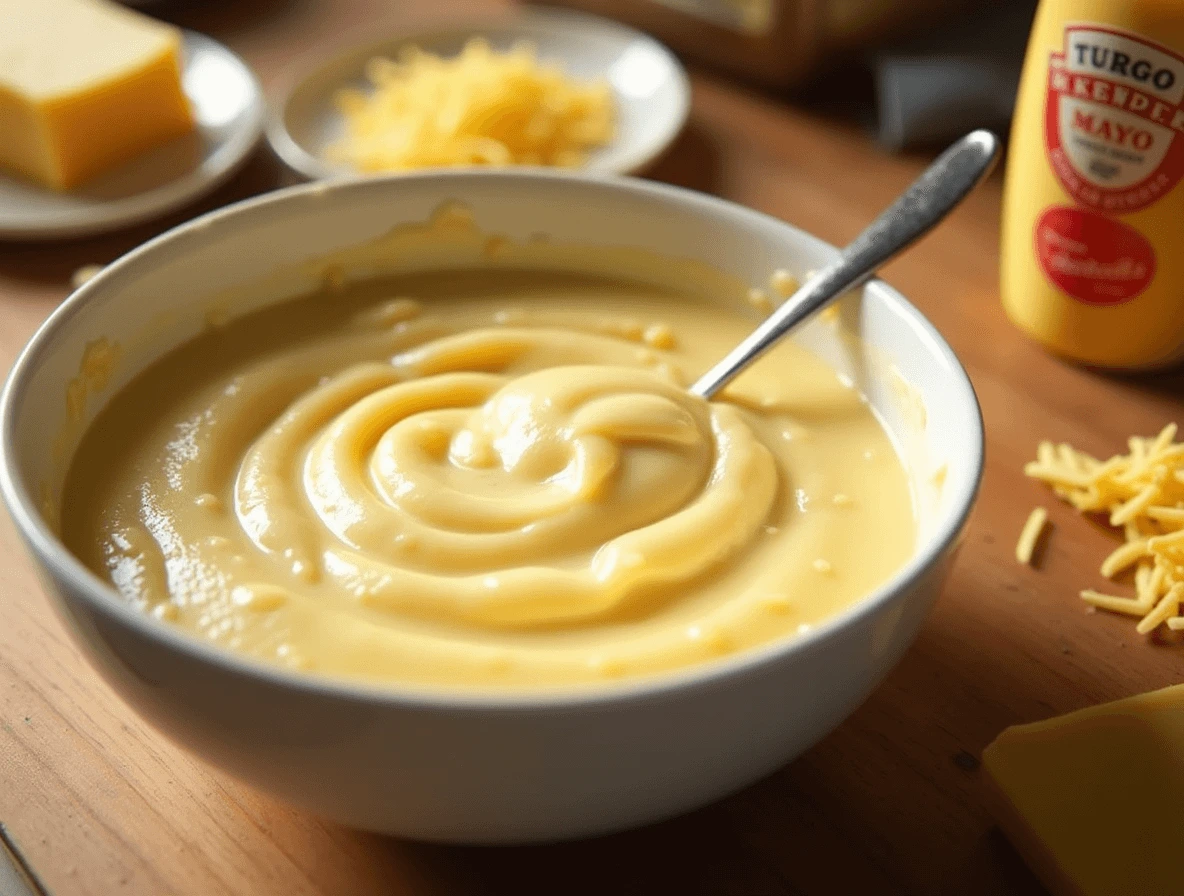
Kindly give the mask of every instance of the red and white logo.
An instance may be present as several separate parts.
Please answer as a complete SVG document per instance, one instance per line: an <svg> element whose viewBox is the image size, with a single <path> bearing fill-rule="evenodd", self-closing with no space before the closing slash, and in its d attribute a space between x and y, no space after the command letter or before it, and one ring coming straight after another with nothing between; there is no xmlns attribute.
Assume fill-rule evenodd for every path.
<svg viewBox="0 0 1184 896"><path fill-rule="evenodd" d="M1065 29L1064 50L1050 56L1045 115L1045 140L1050 163L1059 181L1076 202L1107 214L1126 214L1149 206L1171 190L1184 173L1184 57L1132 33L1091 25L1072 25Z"/></svg>
<svg viewBox="0 0 1184 896"><path fill-rule="evenodd" d="M1156 268L1155 254L1151 245L1138 231L1121 222L1084 208L1055 206L1045 210L1037 221L1034 232L1036 257L1046 277L1064 292L1082 302L1091 305L1117 305L1135 298L1151 284Z"/></svg>

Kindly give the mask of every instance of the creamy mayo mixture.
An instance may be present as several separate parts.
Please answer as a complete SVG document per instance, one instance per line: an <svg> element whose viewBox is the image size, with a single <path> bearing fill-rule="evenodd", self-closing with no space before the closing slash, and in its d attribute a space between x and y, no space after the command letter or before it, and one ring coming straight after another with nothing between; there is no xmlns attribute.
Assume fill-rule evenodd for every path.
<svg viewBox="0 0 1184 896"><path fill-rule="evenodd" d="M901 566L913 549L915 526L907 477L885 433L857 391L807 351L784 343L710 404L686 393L686 386L753 328L751 317L652 286L575 273L493 270L410 275L325 291L216 327L159 361L116 396L91 427L76 454L63 496L61 525L67 545L138 607L230 649L317 673L472 690L542 688L602 682L688 666L801 632L859 600Z"/></svg>

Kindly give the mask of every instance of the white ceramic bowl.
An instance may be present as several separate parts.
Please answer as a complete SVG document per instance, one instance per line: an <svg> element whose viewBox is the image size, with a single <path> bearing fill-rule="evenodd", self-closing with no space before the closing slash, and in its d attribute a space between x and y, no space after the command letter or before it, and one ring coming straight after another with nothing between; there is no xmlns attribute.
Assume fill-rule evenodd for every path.
<svg viewBox="0 0 1184 896"><path fill-rule="evenodd" d="M680 673L599 690L534 696L447 696L392 686L383 689L289 673L222 651L128 608L112 589L69 554L40 516L43 489L56 496L80 426L64 429L66 388L88 343L102 336L122 344L122 358L113 381L87 407L84 421L137 371L201 329L210 294L332 250L370 240L398 223L423 220L444 200L462 198L483 228L523 239L538 231L581 244L631 245L671 255L692 256L755 283L780 266L802 273L832 258L835 249L780 221L711 197L645 181L584 179L558 173L469 171L305 185L248 201L180 226L121 258L71 296L36 334L15 364L2 398L2 492L51 594L94 666L135 709L183 746L237 777L284 799L352 826L428 840L491 843L538 841L590 835L661 819L717 799L778 768L826 735L857 707L907 649L933 602L976 494L982 466L982 424L972 387L953 353L932 326L892 288L878 281L845 300L843 318L863 335L867 350L835 338L835 327L820 321L807 326L799 338L860 382L914 469L921 531L917 553L897 575L857 605L803 636ZM944 487L930 484L932 471L945 465ZM259 294L259 304L283 297Z"/></svg>

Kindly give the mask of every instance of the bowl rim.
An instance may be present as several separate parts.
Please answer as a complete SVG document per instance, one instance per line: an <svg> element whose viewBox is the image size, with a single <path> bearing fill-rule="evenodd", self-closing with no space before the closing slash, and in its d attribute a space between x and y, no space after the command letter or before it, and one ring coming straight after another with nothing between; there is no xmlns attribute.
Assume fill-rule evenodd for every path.
<svg viewBox="0 0 1184 896"><path fill-rule="evenodd" d="M139 612L125 602L117 590L78 560L43 520L32 495L16 468L16 425L25 387L60 330L118 273L158 251L196 235L216 233L216 228L233 228L236 219L308 197L325 198L325 193L405 189L409 177L423 181L516 180L559 181L578 188L629 194L671 204L682 214L703 215L727 223L729 218L775 231L814 250L835 251L832 245L780 219L724 199L677 186L630 177L594 176L537 169L443 169L416 173L299 184L236 202L179 224L122 255L70 295L45 319L21 350L0 392L0 493L33 559L71 594L80 596L90 611L188 659L253 679L258 684L294 690L310 698L332 698L350 702L441 711L517 713L543 709L571 710L666 699L684 691L723 686L732 679L758 674L787 657L820 651L841 632L874 615L911 590L957 541L973 508L983 477L985 442L981 409L971 380L954 352L930 321L897 290L875 277L864 285L907 324L950 373L949 386L968 408L971 430L967 435L971 456L966 475L946 481L945 488L956 489L951 514L893 575L852 605L800 635L779 638L724 658L652 675L603 684L502 691L486 691L353 679L291 670L208 643L190 633ZM50 600L64 605L66 600L43 587Z"/></svg>

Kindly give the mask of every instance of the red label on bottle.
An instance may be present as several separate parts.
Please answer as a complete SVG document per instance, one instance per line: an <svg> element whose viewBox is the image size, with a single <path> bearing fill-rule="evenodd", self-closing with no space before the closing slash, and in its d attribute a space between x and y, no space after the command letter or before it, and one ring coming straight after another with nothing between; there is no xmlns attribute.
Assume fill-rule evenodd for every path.
<svg viewBox="0 0 1184 896"><path fill-rule="evenodd" d="M1138 231L1118 221L1086 209L1054 206L1045 210L1037 221L1035 229L1035 248L1038 261L1046 277L1064 292L1084 303L1092 305L1116 305L1133 299L1149 286L1155 274L1156 262L1153 247Z"/></svg>
<svg viewBox="0 0 1184 896"><path fill-rule="evenodd" d="M1184 174L1184 57L1137 34L1084 23L1065 28L1063 51L1050 56L1045 114L1045 141L1050 164L1062 186L1077 203L1110 214L1126 214L1149 206L1171 191Z"/></svg>

